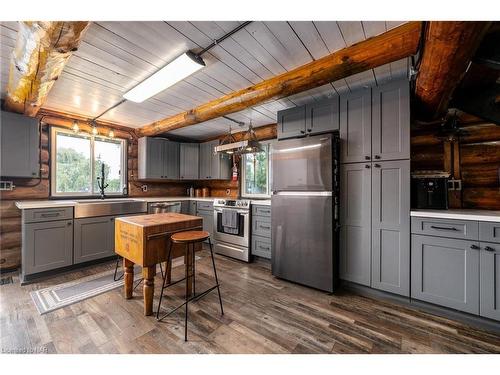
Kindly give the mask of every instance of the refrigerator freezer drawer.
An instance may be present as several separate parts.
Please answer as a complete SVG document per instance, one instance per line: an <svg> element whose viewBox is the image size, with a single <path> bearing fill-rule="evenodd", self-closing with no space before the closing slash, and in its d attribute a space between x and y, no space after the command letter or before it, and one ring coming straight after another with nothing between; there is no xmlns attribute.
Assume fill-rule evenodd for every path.
<svg viewBox="0 0 500 375"><path fill-rule="evenodd" d="M333 202L333 195L308 195L301 193L294 195L290 192L272 196L272 274L278 277L326 291L333 291L335 273Z"/></svg>

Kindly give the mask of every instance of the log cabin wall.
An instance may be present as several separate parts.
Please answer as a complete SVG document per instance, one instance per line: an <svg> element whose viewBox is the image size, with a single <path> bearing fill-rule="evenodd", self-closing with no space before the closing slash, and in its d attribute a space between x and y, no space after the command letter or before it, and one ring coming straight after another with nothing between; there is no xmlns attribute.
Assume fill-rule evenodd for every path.
<svg viewBox="0 0 500 375"><path fill-rule="evenodd" d="M438 125L418 125L414 124L411 139L411 159L412 171L427 170L443 170L451 173L454 178L462 180L462 191L449 191L449 200L450 208L472 208L479 209L500 210L500 126L482 121L461 124L462 133L456 140L450 141L438 137Z"/></svg>

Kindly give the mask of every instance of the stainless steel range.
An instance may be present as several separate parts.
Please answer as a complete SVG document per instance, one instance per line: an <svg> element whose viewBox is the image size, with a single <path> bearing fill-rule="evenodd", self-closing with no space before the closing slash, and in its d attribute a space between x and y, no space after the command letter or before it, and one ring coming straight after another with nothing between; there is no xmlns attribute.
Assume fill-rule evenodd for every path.
<svg viewBox="0 0 500 375"><path fill-rule="evenodd" d="M214 252L247 262L251 261L249 248L250 240L250 200L229 200L219 199L214 202Z"/></svg>

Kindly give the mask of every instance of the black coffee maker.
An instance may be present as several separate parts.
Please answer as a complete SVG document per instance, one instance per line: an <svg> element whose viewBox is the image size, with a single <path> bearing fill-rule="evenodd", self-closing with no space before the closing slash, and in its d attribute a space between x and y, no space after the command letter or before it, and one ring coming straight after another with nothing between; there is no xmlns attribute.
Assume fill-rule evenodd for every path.
<svg viewBox="0 0 500 375"><path fill-rule="evenodd" d="M421 172L412 174L411 183L412 208L419 209L448 209L448 184L449 174L442 172Z"/></svg>

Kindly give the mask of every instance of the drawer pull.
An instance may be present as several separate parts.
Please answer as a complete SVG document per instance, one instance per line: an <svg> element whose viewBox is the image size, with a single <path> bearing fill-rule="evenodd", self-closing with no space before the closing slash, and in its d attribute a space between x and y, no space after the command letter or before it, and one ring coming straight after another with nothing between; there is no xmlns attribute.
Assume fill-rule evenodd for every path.
<svg viewBox="0 0 500 375"><path fill-rule="evenodd" d="M457 231L459 230L454 227L447 227L435 226L431 226L432 229L443 230Z"/></svg>
<svg viewBox="0 0 500 375"><path fill-rule="evenodd" d="M268 251L271 249L268 247L264 247L266 246L259 245L259 249Z"/></svg>
<svg viewBox="0 0 500 375"><path fill-rule="evenodd" d="M479 246L475 245L471 245L470 248L475 250L479 250L481 248Z"/></svg>
<svg viewBox="0 0 500 375"><path fill-rule="evenodd" d="M485 249L486 251L493 252L495 251L495 249L489 246L486 246Z"/></svg>
<svg viewBox="0 0 500 375"><path fill-rule="evenodd" d="M271 229L270 226L266 226L262 225L259 227L262 229L267 229L267 230Z"/></svg>
<svg viewBox="0 0 500 375"><path fill-rule="evenodd" d="M44 217L56 217L60 215L60 213L56 212L58 213L43 213L39 216Z"/></svg>

